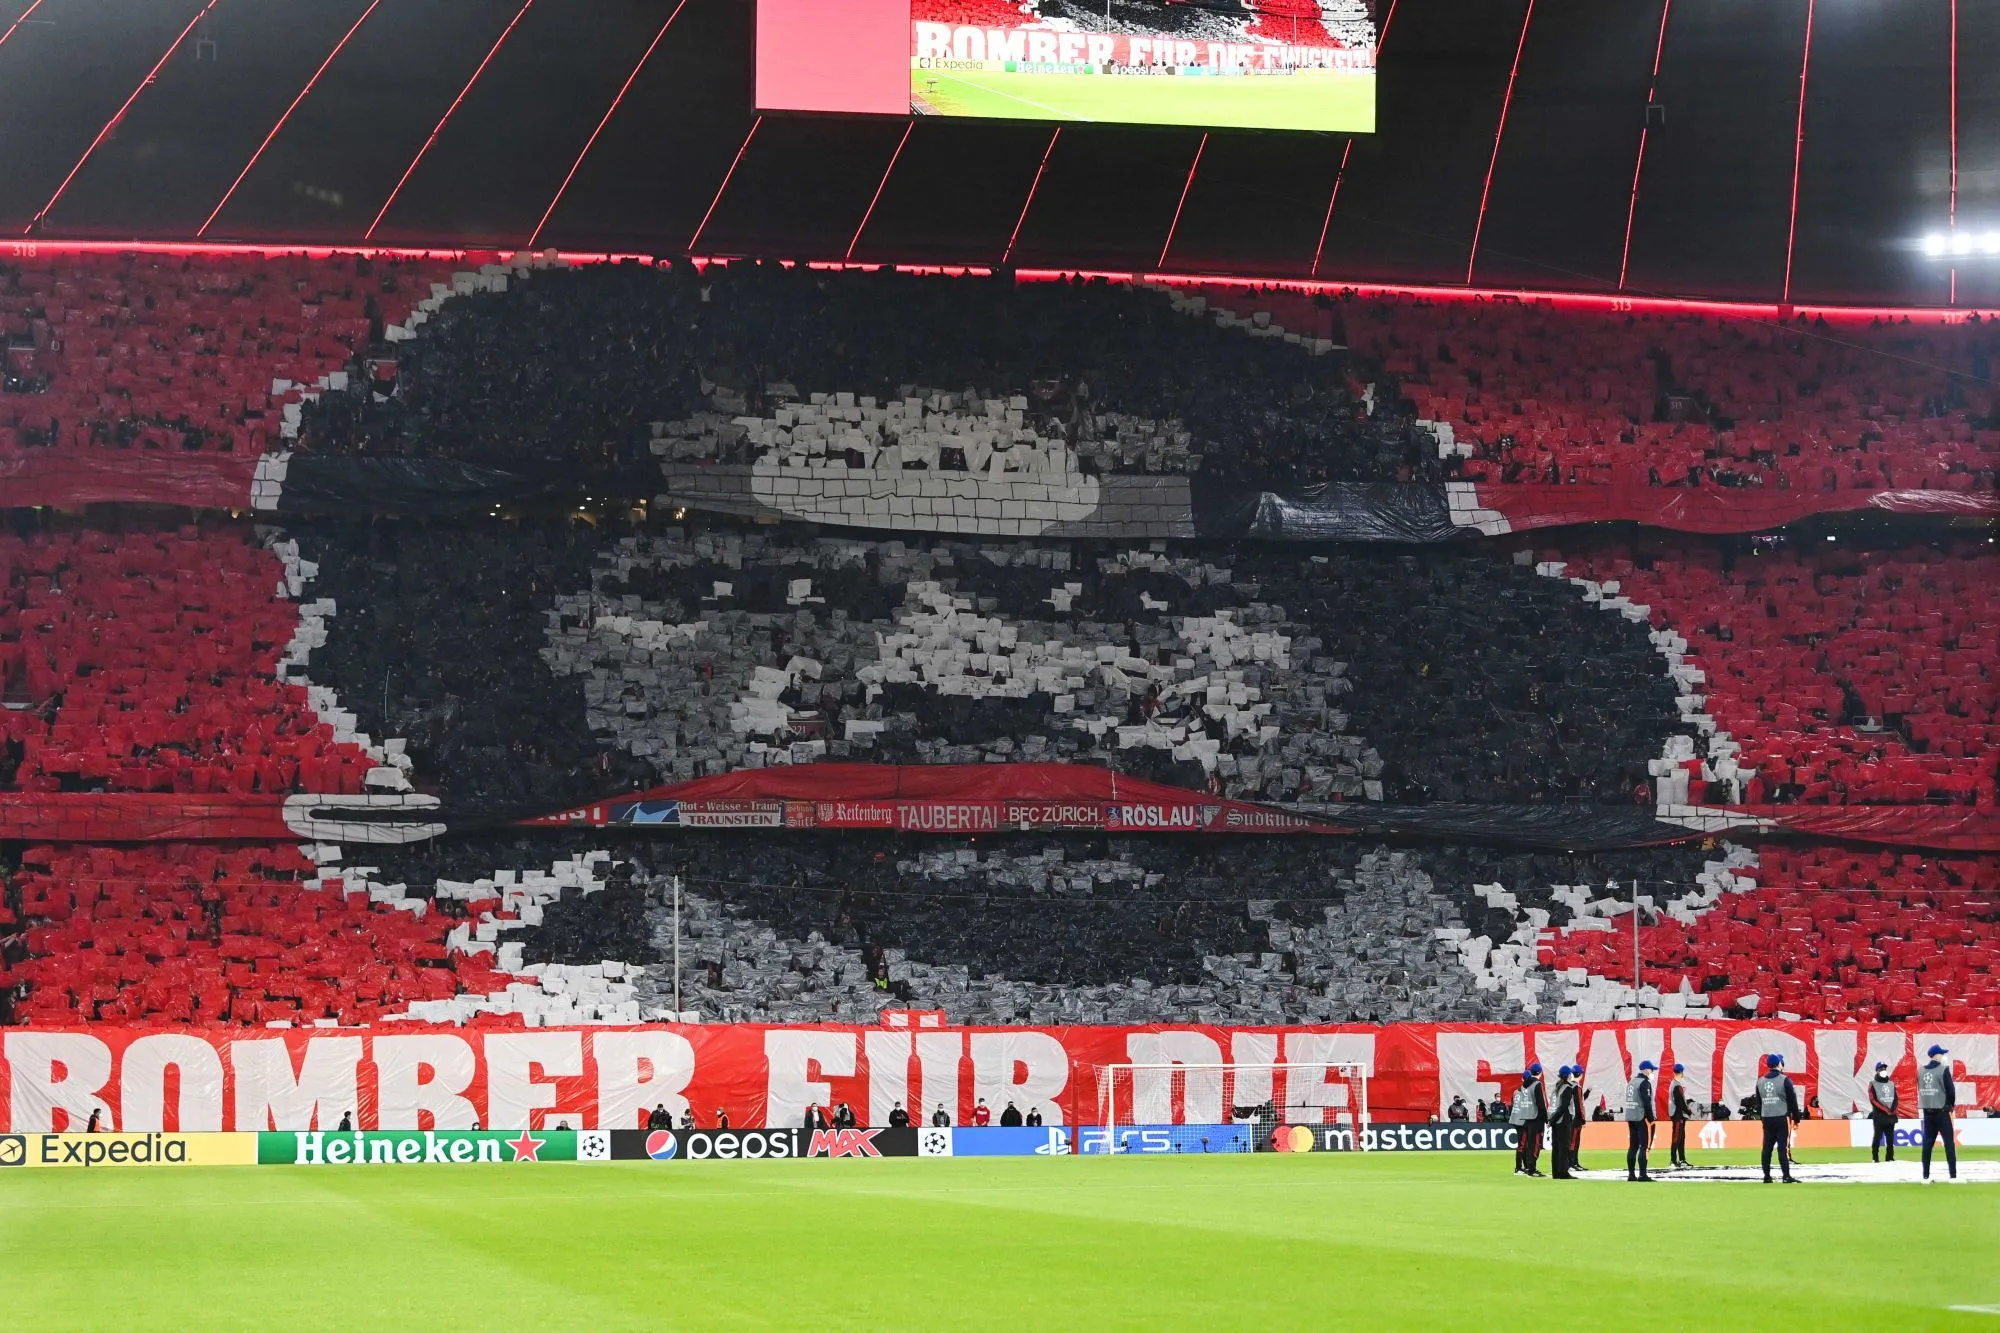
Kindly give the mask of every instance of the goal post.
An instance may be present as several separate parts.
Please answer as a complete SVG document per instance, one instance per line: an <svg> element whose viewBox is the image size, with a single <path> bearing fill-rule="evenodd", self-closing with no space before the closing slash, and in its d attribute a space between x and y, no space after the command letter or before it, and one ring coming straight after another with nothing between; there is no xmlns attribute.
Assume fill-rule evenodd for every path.
<svg viewBox="0 0 2000 1333"><path fill-rule="evenodd" d="M1083 1154L1366 1150L1369 1124L1367 1066L1358 1063L1282 1062L1278 1063L1122 1063L1097 1066L1097 1129L1080 1131L1077 1150Z"/></svg>

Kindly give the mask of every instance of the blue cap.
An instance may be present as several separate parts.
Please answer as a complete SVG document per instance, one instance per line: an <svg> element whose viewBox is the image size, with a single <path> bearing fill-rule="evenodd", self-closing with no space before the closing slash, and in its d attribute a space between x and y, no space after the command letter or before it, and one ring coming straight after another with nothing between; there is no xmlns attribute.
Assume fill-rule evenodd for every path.
<svg viewBox="0 0 2000 1333"><path fill-rule="evenodd" d="M1543 1065L1538 1061L1528 1066L1527 1073L1536 1074L1541 1074L1543 1071Z"/></svg>
<svg viewBox="0 0 2000 1333"><path fill-rule="evenodd" d="M1946 1047L1934 1044L1927 1050L1927 1055L1933 1057L1949 1053Z"/></svg>
<svg viewBox="0 0 2000 1333"><path fill-rule="evenodd" d="M1683 1063L1677 1062L1672 1066L1672 1071L1677 1074L1685 1073L1685 1067Z"/></svg>
<svg viewBox="0 0 2000 1333"><path fill-rule="evenodd" d="M1560 1074L1564 1076L1572 1076L1580 1071L1575 1067L1566 1065L1561 1068Z"/></svg>
<svg viewBox="0 0 2000 1333"><path fill-rule="evenodd" d="M1649 1060L1642 1060L1638 1066L1639 1071L1657 1071L1657 1065L1653 1062Z"/></svg>
<svg viewBox="0 0 2000 1333"><path fill-rule="evenodd" d="M1783 1065L1783 1058L1781 1054L1772 1053L1765 1056L1765 1062L1767 1066L1774 1068Z"/></svg>

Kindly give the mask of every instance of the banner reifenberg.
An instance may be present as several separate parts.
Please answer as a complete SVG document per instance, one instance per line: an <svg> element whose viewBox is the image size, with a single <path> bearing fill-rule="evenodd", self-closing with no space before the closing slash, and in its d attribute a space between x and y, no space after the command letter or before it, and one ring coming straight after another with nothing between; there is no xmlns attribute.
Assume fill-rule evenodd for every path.
<svg viewBox="0 0 2000 1333"><path fill-rule="evenodd" d="M1038 1106L1051 1125L1098 1121L1097 1069L1111 1064L1360 1063L1371 1069L1370 1108L1377 1122L1438 1120L1454 1097L1489 1101L1510 1091L1525 1063L1582 1064L1587 1088L1616 1105L1637 1061L1684 1062L1693 1100L1734 1104L1750 1091L1760 1059L1775 1051L1829 1120L1866 1108L1865 1084L1876 1060L1889 1061L1911 1105L1918 1054L1934 1042L1949 1047L1962 1107L2000 1104L2000 1029L1993 1026L1828 1026L1666 1020L1577 1026L1423 1025L1251 1028L1149 1026L898 1030L877 1027L714 1025L481 1030L397 1024L368 1029L14 1029L0 1036L0 1133L80 1131L95 1109L107 1128L129 1132L332 1130L348 1114L358 1130L603 1130L638 1129L656 1105L710 1130L722 1109L736 1128L801 1126L807 1106L849 1104L864 1125L885 1126L898 1102L920 1123L940 1104L962 1125L980 1099L991 1109ZM1271 1088L1247 1073L1231 1088L1214 1076L1136 1078L1117 1111L1120 1123L1218 1123L1232 1106L1275 1100L1339 1120L1347 1091L1341 1083Z"/></svg>

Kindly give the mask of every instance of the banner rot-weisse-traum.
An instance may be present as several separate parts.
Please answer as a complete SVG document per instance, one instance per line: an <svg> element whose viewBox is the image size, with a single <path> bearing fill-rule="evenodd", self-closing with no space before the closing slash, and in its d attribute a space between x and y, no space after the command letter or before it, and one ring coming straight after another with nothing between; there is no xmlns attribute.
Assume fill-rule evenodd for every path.
<svg viewBox="0 0 2000 1333"><path fill-rule="evenodd" d="M1472 1101L1510 1094L1527 1062L1583 1065L1586 1086L1616 1107L1637 1062L1684 1063L1692 1099L1735 1103L1750 1091L1761 1059L1774 1052L1830 1119L1867 1107L1865 1088L1877 1060L1890 1063L1908 1105L1914 1105L1914 1071L1931 1044L1949 1047L1962 1106L2000 1105L2000 1028L1828 1025L1660 1021L1562 1027L1400 1025L1309 1028L1102 1027L894 1030L877 1027L674 1026L497 1031L394 1024L368 1029L13 1029L0 1038L0 1126L15 1133L82 1129L95 1109L104 1127L127 1131L331 1129L351 1112L356 1128L637 1128L656 1104L711 1128L722 1109L736 1128L799 1125L807 1105L848 1103L866 1125L883 1126L899 1101L922 1122L940 1105L960 1124L982 1098L990 1108L1039 1106L1049 1123L1097 1123L1099 1068L1110 1064L1359 1063L1370 1070L1370 1111L1376 1120L1437 1120L1456 1096ZM1273 1088L1268 1074L1166 1076L1143 1072L1121 1084L1120 1122L1216 1123L1233 1106L1276 1101L1304 1120L1345 1118L1347 1085L1329 1077Z"/></svg>

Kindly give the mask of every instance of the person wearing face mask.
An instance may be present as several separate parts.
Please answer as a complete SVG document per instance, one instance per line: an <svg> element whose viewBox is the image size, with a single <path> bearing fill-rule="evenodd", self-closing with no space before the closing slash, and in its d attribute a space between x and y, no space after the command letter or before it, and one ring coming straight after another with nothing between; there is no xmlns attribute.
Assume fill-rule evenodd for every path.
<svg viewBox="0 0 2000 1333"><path fill-rule="evenodd" d="M1929 1182L1934 1147L1941 1137L1944 1144L1950 1178L1956 1179L1956 1149L1951 1117L1956 1104L1955 1087L1949 1065L1938 1058L1949 1053L1941 1044L1928 1048L1928 1062L1918 1070L1919 1107L1922 1118L1922 1155L1923 1181Z"/></svg>
<svg viewBox="0 0 2000 1333"><path fill-rule="evenodd" d="M1895 1132L1898 1115L1898 1091L1887 1062L1877 1062L1869 1089L1870 1117L1872 1130L1870 1148L1872 1161L1894 1161Z"/></svg>
<svg viewBox="0 0 2000 1333"><path fill-rule="evenodd" d="M1690 1169L1692 1164L1688 1161L1686 1153L1687 1125L1693 1113L1693 1104L1687 1093L1683 1078L1685 1071L1684 1064L1676 1062L1672 1068L1673 1077L1668 1090L1668 1108L1672 1131L1670 1150L1670 1166L1679 1169Z"/></svg>

